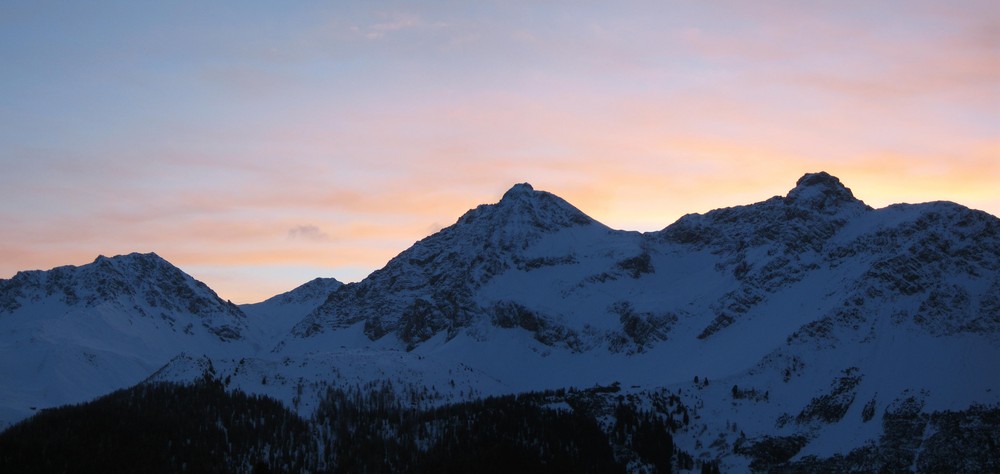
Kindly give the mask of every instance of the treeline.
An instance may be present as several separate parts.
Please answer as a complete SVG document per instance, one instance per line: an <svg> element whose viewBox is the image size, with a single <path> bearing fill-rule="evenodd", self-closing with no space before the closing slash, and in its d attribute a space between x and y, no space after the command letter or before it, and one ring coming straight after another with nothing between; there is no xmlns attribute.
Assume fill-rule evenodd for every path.
<svg viewBox="0 0 1000 474"><path fill-rule="evenodd" d="M672 418L656 410L642 411L617 393L617 386L578 391L550 391L491 398L423 410L397 399L397 390L387 383L349 389L329 389L311 420L302 419L273 399L226 391L221 383L208 377L195 385L147 384L116 392L89 403L49 410L0 433L0 472L483 472L591 472L610 473L637 470L651 473L694 468L691 456L675 448L671 432L679 427Z"/></svg>
<svg viewBox="0 0 1000 474"><path fill-rule="evenodd" d="M487 398L469 402L426 409L414 409L414 404L397 400L401 391L385 383L346 390L330 388L312 420L319 430L320 445L331 463L325 468L339 472L623 472L669 473L677 469L719 472L715 462L697 462L687 453L674 447L672 434L688 424L687 409L677 395L666 392L648 394L652 403L648 409L637 408L643 403L634 395L622 395L618 384L581 390L563 389Z"/></svg>
<svg viewBox="0 0 1000 474"><path fill-rule="evenodd" d="M0 433L0 472L143 472L147 473L200 472L211 473L238 472L299 472L316 464L316 451L309 425L275 400L238 391L227 392L219 381L207 379L193 385L145 384L118 391L88 403L46 410Z"/></svg>
<svg viewBox="0 0 1000 474"><path fill-rule="evenodd" d="M319 428L322 448L329 456L330 464L324 467L335 472L603 472L624 472L624 466L615 460L608 437L593 418L573 411L546 408L541 404L542 394L496 397L426 410L412 409L396 400L395 391L388 385L347 391L332 388L317 410L314 421ZM672 451L672 444L663 448Z"/></svg>

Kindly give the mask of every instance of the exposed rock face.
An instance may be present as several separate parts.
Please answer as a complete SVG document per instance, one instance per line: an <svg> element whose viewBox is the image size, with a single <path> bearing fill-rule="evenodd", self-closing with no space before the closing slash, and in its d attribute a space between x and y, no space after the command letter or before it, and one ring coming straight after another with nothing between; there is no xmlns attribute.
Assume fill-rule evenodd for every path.
<svg viewBox="0 0 1000 474"><path fill-rule="evenodd" d="M663 462L684 469L720 467L723 472L902 471L997 472L998 416L1000 402L1000 219L944 201L871 209L832 175L805 174L787 194L753 204L686 216L659 232L641 233L610 230L557 197L520 183L496 203L471 209L454 224L416 243L363 281L342 286L334 280L319 279L261 303L242 307L248 317L156 256L115 257L86 266L25 273L0 282L0 324L28 320L51 307L70 308L57 325L88 318L145 327L147 336L179 347L198 339L190 355L178 356L153 378L163 381L191 381L209 375L244 390L276 396L307 416L326 386L359 387L390 381L411 402L437 404L529 390L564 390L545 404L556 410L582 410L615 426L628 424L630 410L645 412L667 425L679 450ZM87 347L61 358L104 369L107 355ZM571 387L607 386L607 393L580 403ZM259 341L225 356L202 354L250 337ZM40 323L27 347L35 347L51 327ZM58 335L101 332L78 324Z"/></svg>
<svg viewBox="0 0 1000 474"><path fill-rule="evenodd" d="M335 278L316 278L288 292L277 295L266 300L260 303L269 304L287 305L296 304L306 304L318 301L320 303L326 300L332 293L340 288L343 284Z"/></svg>
<svg viewBox="0 0 1000 474"><path fill-rule="evenodd" d="M485 289L513 279L536 282L531 290L550 293L549 301L590 294L602 287L630 287L629 293L650 292L650 278L670 275L671 255L703 253L719 275L705 285L723 290L693 316L699 319L709 316L696 336L707 340L771 302L785 298L806 279L827 278L830 291L846 289L844 304L814 318L814 324L802 330L814 334L828 324L862 324L864 312L854 308L919 298L919 309L908 303L896 310L898 320L912 320L939 334L981 330L995 332L1000 325L996 309L999 300L987 288L1000 288L1000 238L996 217L949 203L897 206L875 211L853 195L837 178L822 172L804 175L787 195L755 204L716 210L702 215L688 215L659 232L645 234L611 231L559 198L521 183L511 188L497 204L479 206L462 216L455 224L415 244L362 282L346 285L295 327L294 334L304 338L363 322L365 334L374 341L391 334L411 349L440 333L449 340L463 330L486 323L502 328L519 328L536 333L536 340L584 351L603 346L613 351L641 351L663 340L679 315L692 314L689 308L698 302L654 308L639 307L638 313L656 317L622 317L609 301L572 314L553 313L512 297L494 298ZM605 269L584 278L575 288L555 285L543 276L601 266ZM590 321L598 312L620 318L620 326L601 329ZM510 318L505 308L521 307L520 314L535 315L529 325L523 317ZM968 285L942 276L956 274L976 283ZM597 230L601 236L592 244L580 245ZM612 264L595 263L614 255Z"/></svg>
<svg viewBox="0 0 1000 474"><path fill-rule="evenodd" d="M488 318L489 312L474 300L474 292L497 275L510 269L544 266L548 261L526 258L523 252L546 235L576 227L604 227L561 199L549 193L536 191L528 184L518 184L506 192L499 203L480 206L468 212L453 225L417 243L360 283L346 285L294 329L298 335L309 336L328 328L342 328L364 320L366 333L372 340L393 333L411 347L443 331L452 337L476 318Z"/></svg>
<svg viewBox="0 0 1000 474"><path fill-rule="evenodd" d="M194 279L154 253L144 254L133 253L128 255L112 257L99 256L93 263L79 267L65 266L46 271L22 271L9 280L0 280L0 311L11 313L26 305L37 304L53 298L70 308L83 309L110 306L121 312L145 318L160 319L173 328L190 318L225 341L241 339L246 325L242 311L231 303L220 299L217 294L201 282Z"/></svg>
<svg viewBox="0 0 1000 474"><path fill-rule="evenodd" d="M21 419L38 409L82 401L140 382L181 351L215 355L248 349L248 322L244 313L236 306L219 298L215 292L155 254L132 254L112 257L99 257L92 263L80 266L65 266L46 271L24 271L7 280L0 281L0 376L5 382L0 385L0 427L11 421Z"/></svg>

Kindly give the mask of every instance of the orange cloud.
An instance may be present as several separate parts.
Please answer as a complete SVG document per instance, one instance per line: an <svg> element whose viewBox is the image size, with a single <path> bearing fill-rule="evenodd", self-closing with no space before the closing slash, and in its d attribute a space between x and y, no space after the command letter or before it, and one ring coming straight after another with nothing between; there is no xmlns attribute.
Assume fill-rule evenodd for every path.
<svg viewBox="0 0 1000 474"><path fill-rule="evenodd" d="M132 95L124 106L108 99L107 91L45 76L36 90L12 84L8 97L39 97L76 90L72 108L48 110L26 102L1 133L5 205L0 208L0 273L91 261L95 255L154 250L184 268L190 267L223 294L249 295L279 280L295 285L281 270L286 266L343 278L375 269L414 242L481 203L495 202L512 183L526 181L559 195L613 228L660 230L685 213L759 201L786 192L803 172L826 170L838 176L870 205L946 198L1000 215L996 110L1000 107L998 41L991 2L933 3L916 1L901 11L897 5L790 2L768 3L725 2L709 5L632 4L612 9L586 3L567 8L512 5L454 10L425 6L397 12L358 7L312 11L310 17L283 17L302 27L261 38L256 28L226 30L236 37L228 44L212 29L212 53L206 57L197 40L184 38L187 48L148 58L157 74L116 63L149 89L113 82L104 70L83 70ZM158 74L178 58L187 58L171 75Z"/></svg>

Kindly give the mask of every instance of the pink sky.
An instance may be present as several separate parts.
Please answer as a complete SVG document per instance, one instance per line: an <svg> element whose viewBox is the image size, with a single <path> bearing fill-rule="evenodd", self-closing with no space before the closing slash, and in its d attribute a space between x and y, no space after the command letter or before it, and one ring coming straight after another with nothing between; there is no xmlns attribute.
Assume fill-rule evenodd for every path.
<svg viewBox="0 0 1000 474"><path fill-rule="evenodd" d="M685 213L754 202L785 193L803 173L824 170L837 176L871 206L945 199L1000 215L1000 10L994 2L507 2L307 2L271 7L235 2L100 3L12 1L0 4L0 190L0 279L22 270L86 263L98 255L155 251L236 303L256 302L321 275L356 282L417 240L454 221L470 207L495 201L512 184L525 181L561 196L612 228L658 231Z"/></svg>

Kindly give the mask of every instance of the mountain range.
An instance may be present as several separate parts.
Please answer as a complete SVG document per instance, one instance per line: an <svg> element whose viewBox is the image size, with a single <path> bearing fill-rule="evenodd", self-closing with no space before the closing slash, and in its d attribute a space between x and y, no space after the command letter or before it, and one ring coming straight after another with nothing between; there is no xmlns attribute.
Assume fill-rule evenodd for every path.
<svg viewBox="0 0 1000 474"><path fill-rule="evenodd" d="M685 409L671 435L678 452L724 471L933 469L942 466L971 471L1000 464L995 451L1000 431L1000 219L947 201L871 208L833 176L823 172L804 175L787 194L751 204L685 216L660 231L643 233L610 229L557 196L516 184L495 204L479 205L444 229L416 243L359 283L320 278L258 304L235 306L153 253L99 258L89 265L19 273L0 285L0 423L12 424L46 408L84 401L137 383L194 382L209 375L230 389L273 397L304 418L313 417L329 390L372 387L389 381L399 395L422 393L412 404L428 408L517 393L608 387L604 419L614 418L614 403L626 403L672 422L681 413L662 404L669 398ZM642 458L619 453L633 472L648 468ZM986 450L959 465L954 450ZM674 468L686 467L675 455Z"/></svg>

